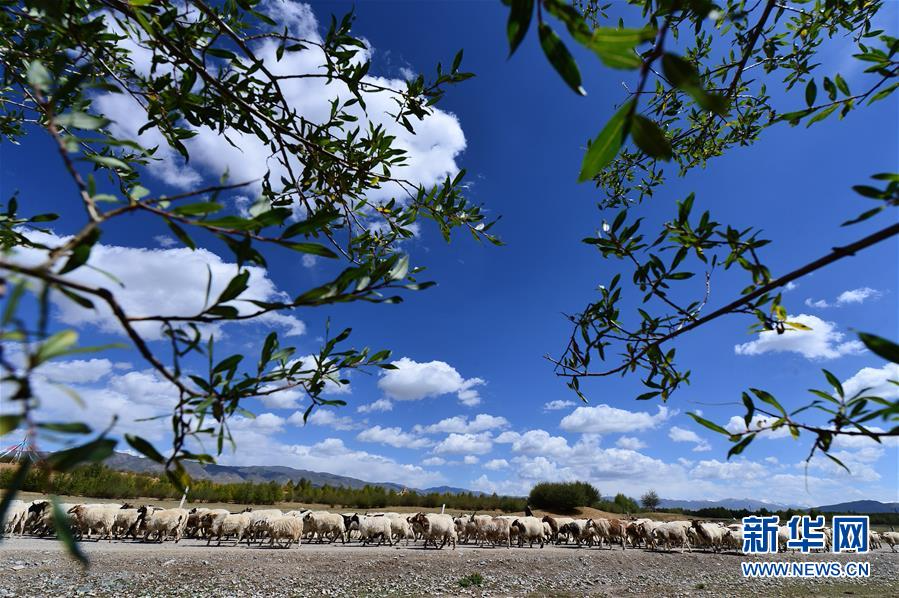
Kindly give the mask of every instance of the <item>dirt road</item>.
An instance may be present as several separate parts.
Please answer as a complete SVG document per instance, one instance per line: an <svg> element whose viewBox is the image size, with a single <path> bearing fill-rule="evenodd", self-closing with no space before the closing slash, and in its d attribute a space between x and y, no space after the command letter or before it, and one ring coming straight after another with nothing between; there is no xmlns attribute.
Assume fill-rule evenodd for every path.
<svg viewBox="0 0 899 598"><path fill-rule="evenodd" d="M478 548L461 544L457 550L424 550L420 547L369 547L313 544L287 550L239 547L205 547L205 543L192 540L159 545L128 542L82 542L92 566L85 572L67 558L56 541L15 537L0 542L0 596L369 596L473 595L478 596L713 596L899 596L899 554L881 550L865 555L777 555L776 560L866 561L871 564L871 577L866 580L747 580L742 577L739 562L749 559L739 554L685 553L663 553L640 550L604 550L558 546L529 549ZM466 577L480 574L482 582L464 587Z"/></svg>

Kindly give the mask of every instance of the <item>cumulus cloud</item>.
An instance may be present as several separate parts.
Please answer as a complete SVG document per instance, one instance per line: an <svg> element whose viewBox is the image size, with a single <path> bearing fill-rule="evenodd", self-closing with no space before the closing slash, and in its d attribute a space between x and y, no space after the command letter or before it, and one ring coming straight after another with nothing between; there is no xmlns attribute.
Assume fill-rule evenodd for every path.
<svg viewBox="0 0 899 598"><path fill-rule="evenodd" d="M699 461L694 468L690 471L690 475L700 479L729 480L759 479L764 478L767 474L766 468L762 465L758 463L746 460L726 461L721 461L712 459Z"/></svg>
<svg viewBox="0 0 899 598"><path fill-rule="evenodd" d="M544 404L543 409L545 411L561 410L566 408L575 406L577 404L573 401L569 400L554 400Z"/></svg>
<svg viewBox="0 0 899 598"><path fill-rule="evenodd" d="M836 307L841 307L854 304L861 304L870 299L874 300L879 299L882 295L881 291L868 287L864 287L855 289L843 291L832 304L823 299L815 300L807 298L804 303L809 307L821 309Z"/></svg>
<svg viewBox="0 0 899 598"><path fill-rule="evenodd" d="M851 397L864 389L869 389L864 393L869 396L878 396L885 399L899 399L899 385L891 384L890 380L899 381L899 364L893 363L888 363L879 368L867 367L863 368L841 384L847 397Z"/></svg>
<svg viewBox="0 0 899 598"><path fill-rule="evenodd" d="M270 409L297 409L300 403L300 399L304 398L305 394L301 389L295 387L260 395L257 397L264 406ZM273 390L274 386L268 385L261 388L262 391L268 391Z"/></svg>
<svg viewBox="0 0 899 598"><path fill-rule="evenodd" d="M633 412L603 404L595 407L579 407L561 420L560 427L564 430L570 432L593 433L605 434L610 433L626 433L646 430L654 428L676 414L663 405L658 406L657 413L653 415L647 412Z"/></svg>
<svg viewBox="0 0 899 598"><path fill-rule="evenodd" d="M490 432L480 433L481 434L459 433L452 433L434 447L433 452L437 454L475 454L480 455L488 453L492 450L493 443Z"/></svg>
<svg viewBox="0 0 899 598"><path fill-rule="evenodd" d="M360 441L384 444L399 448L405 448L416 449L425 447L431 445L432 441L404 431L398 427L383 427L376 425L360 432L355 438Z"/></svg>
<svg viewBox="0 0 899 598"><path fill-rule="evenodd" d="M380 399L371 403L358 406L356 411L360 413L383 412L390 411L393 409L393 403L387 399Z"/></svg>
<svg viewBox="0 0 899 598"><path fill-rule="evenodd" d="M479 414L469 420L464 416L457 416L444 419L434 424L425 426L417 425L414 427L414 431L421 434L450 433L476 433L508 427L509 423L507 419L503 417L486 414Z"/></svg>
<svg viewBox="0 0 899 598"><path fill-rule="evenodd" d="M567 441L564 437L550 435L547 431L540 429L534 429L523 433L507 432L496 438L496 442L510 444L510 448L514 453L531 454L542 454L560 458L570 453L570 448Z"/></svg>
<svg viewBox="0 0 899 598"><path fill-rule="evenodd" d="M789 316L788 321L800 323L812 329L810 330L797 330L788 328L782 335L774 331L761 331L755 340L735 346L736 355L759 355L771 352L792 352L797 353L808 359L834 359L844 355L857 354L864 351L864 345L858 340L844 341L846 335L838 330L835 323L826 321L812 315L802 314L795 316Z"/></svg>
<svg viewBox="0 0 899 598"><path fill-rule="evenodd" d="M472 465L476 464L480 461L478 457L474 455L466 455L463 459L463 463L467 465Z"/></svg>
<svg viewBox="0 0 899 598"><path fill-rule="evenodd" d="M648 446L638 438L630 436L622 436L616 440L616 446L623 449L627 449L637 451Z"/></svg>
<svg viewBox="0 0 899 598"><path fill-rule="evenodd" d="M153 249L97 244L92 248L88 264L94 268L83 267L62 276L88 286L107 288L130 316L189 316L202 312L206 303L208 272L212 273L209 298L218 297L238 271L237 266L204 249L191 250L186 248ZM125 333L105 302L95 301L95 309L86 309L60 294L51 292L51 299L58 312L59 319L70 326L93 325L105 332ZM246 266L249 273L248 288L238 301L228 302L243 315L258 309L246 300L277 301L289 298L274 285L263 267ZM290 315L271 313L252 320L235 321L234 324L253 322L278 327L286 337L301 335L307 330L303 322ZM28 266L37 265L46 258L46 252L37 249L20 247L14 251L13 261ZM136 322L132 325L148 340L164 339L159 322ZM34 241L52 247L61 245L71 238L31 230L27 235ZM115 276L121 284L117 283L105 273Z"/></svg>
<svg viewBox="0 0 899 598"><path fill-rule="evenodd" d="M196 186L205 179L229 172L232 179L242 181L259 180L270 168L272 181L279 181L287 170L270 156L272 152L264 140L230 129L223 131L182 123L196 134L183 142L192 156L189 165L169 146L156 128L138 132L147 119L143 109L127 94L99 94L94 103L102 113L114 122L110 125L115 135L138 140L146 147L159 146L149 172L171 185L184 188ZM355 124L365 131L372 125L385 127L387 135L395 137L395 145L408 153L405 162L390 169L393 176L429 186L459 171L456 160L467 144L458 119L452 114L435 108L421 121L412 118L415 134L409 132L389 115L396 110L396 96L390 92L374 93L363 92L367 111L358 106L350 109L359 120ZM333 100L353 97L341 81L314 77L281 80L280 85L288 105L303 119L314 124L327 122ZM274 75L322 74L326 72L322 49L311 43L304 51L286 53L278 60L278 40L260 40L251 44L254 53ZM278 2L273 0L265 3L264 9L292 34L318 43L322 40L314 14L308 5L295 2ZM120 43L131 52L131 58L137 72L148 73L151 66L151 53L129 38ZM396 89L405 89L405 81L368 75L363 78L365 82ZM380 191L372 194L372 199L390 198L397 192L392 183L385 183ZM291 159L294 173L302 172L303 168L298 159ZM361 52L362 59L371 56L371 48ZM107 20L112 30L116 26ZM225 135L232 143L225 142Z"/></svg>
<svg viewBox="0 0 899 598"><path fill-rule="evenodd" d="M702 438L694 431L676 426L672 426L669 430L669 438L675 442L685 442L694 443L695 445L692 450L695 452L703 452L711 450L711 447L707 441Z"/></svg>
<svg viewBox="0 0 899 598"><path fill-rule="evenodd" d="M422 460L422 464L428 466L439 466L443 465L447 463L446 459L439 457L430 457Z"/></svg>
<svg viewBox="0 0 899 598"><path fill-rule="evenodd" d="M111 372L114 366L110 360L103 358L96 358L87 360L49 361L40 366L39 372L49 380L55 382L67 384L96 382Z"/></svg>
<svg viewBox="0 0 899 598"><path fill-rule="evenodd" d="M314 410L307 419L307 423L318 426L329 427L341 431L346 431L356 429L361 426L349 416L338 416L335 411L318 407ZM304 425L303 416L303 412L297 411L290 416L287 421L293 425L300 426Z"/></svg>
<svg viewBox="0 0 899 598"><path fill-rule="evenodd" d="M384 371L377 385L391 400L410 401L454 393L462 404L472 406L479 404L481 399L475 387L482 385L486 382L479 378L464 379L455 368L442 361L435 361L420 363L404 357L392 363L397 369Z"/></svg>
<svg viewBox="0 0 899 598"><path fill-rule="evenodd" d="M486 469L495 471L509 467L509 462L505 459L491 459L485 463L483 467Z"/></svg>

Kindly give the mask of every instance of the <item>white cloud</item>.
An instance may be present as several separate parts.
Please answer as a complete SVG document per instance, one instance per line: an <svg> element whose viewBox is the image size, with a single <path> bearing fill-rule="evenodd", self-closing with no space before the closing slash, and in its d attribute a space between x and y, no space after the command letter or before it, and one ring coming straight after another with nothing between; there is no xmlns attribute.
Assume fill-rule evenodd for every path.
<svg viewBox="0 0 899 598"><path fill-rule="evenodd" d="M439 466L444 465L448 462L444 458L440 457L430 457L422 460L422 464L428 466Z"/></svg>
<svg viewBox="0 0 899 598"><path fill-rule="evenodd" d="M641 431L654 428L675 414L665 406L660 405L655 415L645 412L633 412L604 404L594 407L579 407L561 420L560 427L564 430L570 432L593 433L623 433Z"/></svg>
<svg viewBox="0 0 899 598"><path fill-rule="evenodd" d="M882 368L864 367L846 381L842 382L845 395L850 398L863 389L868 388L865 394L869 396L878 396L885 399L899 399L899 386L888 381L893 380L899 381L899 364L893 363L887 363Z"/></svg>
<svg viewBox="0 0 899 598"><path fill-rule="evenodd" d="M108 93L97 96L94 104L114 123L110 126L116 135L139 140L146 147L160 146L150 167L150 172L170 185L184 188L196 186L206 177L218 177L227 170L235 181L259 180L270 167L272 181L279 181L287 169L270 157L271 151L265 140L230 129L223 131L182 123L197 135L183 141L192 157L188 166L154 127L138 135L138 129L148 120L145 112L129 95ZM389 114L396 111L396 96L391 93L369 93L364 94L367 111L358 106L350 109L359 120L353 124L365 132L371 124L384 127L387 135L396 137L394 145L407 151L405 163L391 168L392 176L429 186L459 171L455 159L466 148L466 140L458 120L453 114L436 109L422 120L412 119L415 133L410 133ZM347 100L352 97L345 84L336 80L328 81L324 78L294 78L281 80L280 85L288 105L309 123L323 123L328 120L332 99ZM288 52L279 60L276 55L279 43L276 39L250 43L254 53L275 76L326 73L323 51L313 43L301 52ZM262 9L278 16L276 20L294 35L318 42L322 40L313 11L306 4L268 1ZM138 72L145 73L150 70L152 54L127 38L118 44L132 52L131 58ZM363 80L376 85L405 90L404 80L379 77L368 74ZM382 190L372 194L374 200L391 197L397 192L393 183L385 183ZM291 167L296 174L304 169L299 160L291 157ZM357 59L369 58L373 50L362 50ZM213 71L217 65L215 59L210 58ZM233 143L225 142L225 134Z"/></svg>
<svg viewBox="0 0 899 598"><path fill-rule="evenodd" d="M860 304L871 298L876 299L878 298L883 294L879 291L869 287L864 287L842 292L837 298L837 305L856 304Z"/></svg>
<svg viewBox="0 0 899 598"><path fill-rule="evenodd" d="M466 455L463 459L463 463L467 465L472 465L476 464L480 461L478 457L474 455Z"/></svg>
<svg viewBox="0 0 899 598"><path fill-rule="evenodd" d="M444 419L435 424L426 426L416 425L413 430L417 433L431 434L438 433L475 433L508 427L509 423L507 419L503 417L486 414L479 414L470 420L463 416L457 416Z"/></svg>
<svg viewBox="0 0 899 598"><path fill-rule="evenodd" d="M87 360L52 361L43 363L39 368L39 373L51 381L66 384L95 382L104 377L112 371L114 365L106 358L94 358Z"/></svg>
<svg viewBox="0 0 899 598"><path fill-rule="evenodd" d="M205 249L190 250L186 248L154 249L98 244L92 248L88 264L94 268L83 267L62 276L80 283L109 290L129 316L187 316L197 314L204 310L208 272L213 273L209 296L214 301L238 272L236 264L224 261L217 255ZM95 308L87 310L60 294L51 293L51 299L59 311L58 318L69 326L93 325L106 332L124 333L109 307L101 300L94 300ZM288 297L278 289L262 267L248 266L249 277L247 289L238 301L228 302L242 314L252 313L258 309L245 300L277 301ZM287 314L271 313L252 320L236 321L234 323L253 322L279 327L286 336L302 335L306 328L303 322ZM23 265L38 265L46 256L46 252L30 248L16 248L12 260ZM164 338L159 322L134 322L134 326L147 340L158 340ZM61 245L70 238L34 231L26 233L31 240L53 247ZM121 284L117 283L105 273L115 276Z"/></svg>
<svg viewBox="0 0 899 598"><path fill-rule="evenodd" d="M361 426L358 423L354 422L350 416L339 416L332 410L317 407L309 416L307 422L312 425L330 427L336 430L343 431L353 430ZM298 426L304 425L303 418L303 412L296 411L289 417L287 421L292 424Z"/></svg>
<svg viewBox="0 0 899 598"><path fill-rule="evenodd" d="M286 444L272 440L271 435L252 430L234 432L238 451L221 458L220 462L233 465L255 465L261 463L284 466L349 476L372 482L392 482L414 487L425 487L445 482L444 476L438 472L427 470L418 465L404 464L385 456L348 448L340 438L329 438L311 445Z"/></svg>
<svg viewBox="0 0 899 598"><path fill-rule="evenodd" d="M303 254L301 261L303 267L308 268L313 268L317 263L317 256L310 254Z"/></svg>
<svg viewBox="0 0 899 598"><path fill-rule="evenodd" d="M305 392L295 387L257 396L264 406L270 409L294 409L298 408L300 399L305 397ZM261 387L261 391L268 391L276 387L269 385Z"/></svg>
<svg viewBox="0 0 899 598"><path fill-rule="evenodd" d="M434 453L441 454L485 454L490 452L492 448L492 438L489 432L477 434L464 434L454 433L450 434L443 440L435 446Z"/></svg>
<svg viewBox="0 0 899 598"><path fill-rule="evenodd" d="M735 346L736 355L758 355L771 352L796 352L808 359L833 359L846 355L864 352L864 345L858 340L844 341L845 334L838 331L835 323L825 321L813 315L801 314L788 317L788 321L803 324L812 329L807 331L788 328L782 335L774 331L762 331L755 340Z"/></svg>
<svg viewBox="0 0 899 598"><path fill-rule="evenodd" d="M545 411L561 410L566 408L575 406L577 404L573 401L569 400L554 400L544 404L543 409Z"/></svg>
<svg viewBox="0 0 899 598"><path fill-rule="evenodd" d="M694 431L676 426L672 426L669 430L669 438L675 442L685 442L694 443L696 447L692 448L694 452L703 452L711 450L711 447L707 441L702 438Z"/></svg>
<svg viewBox="0 0 899 598"><path fill-rule="evenodd" d="M713 459L709 460L702 460L691 470L690 475L700 479L726 480L765 479L767 472L766 468L761 464L745 460L727 461L724 462Z"/></svg>
<svg viewBox="0 0 899 598"><path fill-rule="evenodd" d="M571 450L566 439L559 436L551 436L547 431L540 429L529 430L524 433L506 432L497 437L496 443L510 443L510 448L514 453L525 454L541 454L561 458L569 454Z"/></svg>
<svg viewBox="0 0 899 598"><path fill-rule="evenodd" d="M360 432L355 438L360 441L384 444L399 448L405 448L416 449L426 447L433 443L429 440L404 431L398 427L383 427L376 425Z"/></svg>
<svg viewBox="0 0 899 598"><path fill-rule="evenodd" d="M778 418L762 415L754 415L751 420L747 429L744 417L738 416L732 416L727 424L724 426L727 431L733 434L741 434L748 431L758 431L771 425ZM785 426L781 426L776 430L765 430L758 433L759 438L775 439L788 437L790 435L789 428Z"/></svg>
<svg viewBox="0 0 899 598"><path fill-rule="evenodd" d="M493 459L486 462L483 467L486 469L495 471L509 467L509 462L505 459Z"/></svg>
<svg viewBox="0 0 899 598"><path fill-rule="evenodd" d="M834 303L830 303L824 299L816 300L809 298L805 299L805 304L810 307L821 309L836 307L841 307L853 304L861 304L870 299L879 299L882 295L881 291L868 287L863 287L855 289L843 291L836 299Z"/></svg>
<svg viewBox="0 0 899 598"><path fill-rule="evenodd" d="M173 238L167 235L158 235L154 236L154 240L163 248L169 248L174 246L179 243Z"/></svg>
<svg viewBox="0 0 899 598"><path fill-rule="evenodd" d="M616 446L620 448L625 449L637 451L647 446L644 442L639 439L635 437L629 436L621 436L616 442Z"/></svg>
<svg viewBox="0 0 899 598"><path fill-rule="evenodd" d="M387 399L380 399L368 404L361 405L357 408L357 412L361 413L382 412L391 411L393 408L393 403Z"/></svg>
<svg viewBox="0 0 899 598"><path fill-rule="evenodd" d="M378 385L390 399L404 401L419 400L451 393L455 393L462 404L473 407L481 402L476 386L482 385L486 382L479 378L464 379L455 368L442 361L435 361L420 363L404 357L393 363L398 369L384 371Z"/></svg>

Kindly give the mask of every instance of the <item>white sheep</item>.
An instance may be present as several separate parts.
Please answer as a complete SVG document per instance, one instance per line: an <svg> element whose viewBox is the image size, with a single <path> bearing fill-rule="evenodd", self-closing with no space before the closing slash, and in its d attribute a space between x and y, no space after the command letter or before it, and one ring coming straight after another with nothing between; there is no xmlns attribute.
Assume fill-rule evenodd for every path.
<svg viewBox="0 0 899 598"><path fill-rule="evenodd" d="M288 514L266 520L263 525L269 537L269 545L272 546L277 541L279 547L289 548L294 541L300 546L303 534L304 526L303 519ZM282 545L282 541L286 541L286 545Z"/></svg>
<svg viewBox="0 0 899 598"><path fill-rule="evenodd" d="M143 540L146 542L151 535L155 535L154 540L158 542L162 542L169 536L174 537L175 543L179 542L184 532L189 514L187 510L178 508L168 509L159 509L151 511L151 507L140 507L139 511L143 511L144 514L143 518L145 531Z"/></svg>
<svg viewBox="0 0 899 598"><path fill-rule="evenodd" d="M392 535L392 528L390 518L381 516L365 516L353 515L351 520L353 525L358 527L363 545L367 545L371 541L377 538L378 542L377 546L380 546L382 542L386 541L389 545L393 546Z"/></svg>
<svg viewBox="0 0 899 598"><path fill-rule="evenodd" d="M346 527L343 516L325 511L311 511L304 516L304 529L308 526L312 534L313 539L316 533L321 544L326 536L332 543L339 537L345 544L347 540Z"/></svg>
<svg viewBox="0 0 899 598"><path fill-rule="evenodd" d="M544 548L544 523L540 518L534 517L522 517L517 519L513 522L511 527L517 529L518 541L518 546L521 547L526 540L531 548L536 540L539 544L540 548Z"/></svg>
<svg viewBox="0 0 899 598"><path fill-rule="evenodd" d="M412 527L407 518L398 514L395 516L387 516L390 523L392 536L395 542L405 539L405 545L408 546L410 540L414 540L415 536Z"/></svg>
<svg viewBox="0 0 899 598"><path fill-rule="evenodd" d="M688 531L693 527L690 521L675 521L663 523L655 528L652 532L654 542L657 547L664 547L670 550L675 547L679 547L682 552L690 547L688 539Z"/></svg>
<svg viewBox="0 0 899 598"><path fill-rule="evenodd" d="M117 512L121 509L95 505L77 505L69 510L72 528L79 540L86 534L89 539L95 530L99 535L97 541L106 537L111 542Z"/></svg>
<svg viewBox="0 0 899 598"><path fill-rule="evenodd" d="M891 552L895 552L895 548L899 543L899 532L891 531L886 532L882 532L880 536L883 542L890 546Z"/></svg>
<svg viewBox="0 0 899 598"><path fill-rule="evenodd" d="M205 517L209 518L213 520L213 526L209 528L207 546L211 543L214 536L217 541L217 545L221 545L222 537L235 537L235 547L247 535L253 523L250 513L243 512L238 514L229 514L221 518L217 518L212 514L207 513ZM266 523L270 520L266 519Z"/></svg>
<svg viewBox="0 0 899 598"><path fill-rule="evenodd" d="M451 543L453 550L455 550L457 537L453 520L451 516L443 514L423 513L418 513L413 519L421 525L424 531L425 545L426 549L429 542L433 543L435 548L442 549L447 543ZM441 540L440 546L437 545L437 539Z"/></svg>

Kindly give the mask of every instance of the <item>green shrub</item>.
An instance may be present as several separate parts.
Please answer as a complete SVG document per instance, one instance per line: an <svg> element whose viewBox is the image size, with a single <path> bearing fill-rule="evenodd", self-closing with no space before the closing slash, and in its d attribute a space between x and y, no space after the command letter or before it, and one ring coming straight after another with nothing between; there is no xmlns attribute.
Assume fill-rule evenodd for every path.
<svg viewBox="0 0 899 598"><path fill-rule="evenodd" d="M481 586L484 581L482 575L478 573L473 573L459 579L458 584L463 588L467 588L473 586Z"/></svg>
<svg viewBox="0 0 899 598"><path fill-rule="evenodd" d="M560 483L542 482L534 486L529 495L529 504L539 509L560 513L570 513L579 507L591 506L598 502L600 498L599 491L589 483L577 481Z"/></svg>

